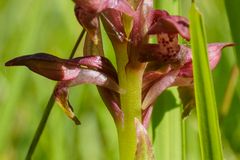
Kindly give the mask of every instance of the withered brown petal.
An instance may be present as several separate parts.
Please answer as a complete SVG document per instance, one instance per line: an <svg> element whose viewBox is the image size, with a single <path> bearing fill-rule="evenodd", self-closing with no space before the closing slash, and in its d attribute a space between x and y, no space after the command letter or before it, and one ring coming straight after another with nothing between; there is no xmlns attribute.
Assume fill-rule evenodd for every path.
<svg viewBox="0 0 240 160"><path fill-rule="evenodd" d="M71 105L68 100L68 88L63 87L63 88L59 85L58 84L54 91L55 101L56 99L56 101L63 110L67 116L75 122L75 124L79 125L80 123L80 122L76 116L75 115L73 111L73 109Z"/></svg>

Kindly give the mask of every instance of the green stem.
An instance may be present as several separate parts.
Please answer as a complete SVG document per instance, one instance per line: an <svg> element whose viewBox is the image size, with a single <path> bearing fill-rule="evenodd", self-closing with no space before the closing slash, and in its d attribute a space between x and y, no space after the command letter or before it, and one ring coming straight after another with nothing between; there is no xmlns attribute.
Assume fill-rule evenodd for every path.
<svg viewBox="0 0 240 160"><path fill-rule="evenodd" d="M183 119L181 123L182 123L181 128L182 126L182 160L186 160L187 158L187 153L186 155L187 151L187 147L186 144L187 146L186 135L186 121Z"/></svg>
<svg viewBox="0 0 240 160"><path fill-rule="evenodd" d="M143 71L141 70L136 70L126 66L128 62L127 49L127 45L126 43L124 44L120 44L116 45L117 47L115 49L117 57L117 62L119 82L120 87L124 89L125 93L120 95L121 107L121 108L124 114L124 122L122 123L117 124L118 133L119 145L120 160L133 160L135 156L136 148L137 144L136 137L136 130L135 126L134 119L137 118L141 121L141 95L142 77Z"/></svg>
<svg viewBox="0 0 240 160"><path fill-rule="evenodd" d="M117 66L118 72L119 86L125 90L125 93L120 95L121 108L124 114L124 118L123 123L117 123L118 134L119 148L120 160L131 160L135 159L135 153L137 149L137 142L135 122L135 117L141 121L141 99L142 83L143 69L138 69L127 67L128 62L129 62L128 58L127 47L127 42L123 43L113 44L115 50L116 56ZM127 35L131 32L132 20L126 17L124 19L125 30L127 31ZM128 0L132 6L136 9L139 2L139 0Z"/></svg>
<svg viewBox="0 0 240 160"><path fill-rule="evenodd" d="M55 100L53 93L52 93L47 105L45 109L41 120L35 133L34 137L28 150L28 152L25 159L28 160L30 160L33 154L38 143L44 129L47 122L49 116L53 107ZM78 39L75 44L69 57L69 59L71 59L73 58L80 43L84 35L85 31L86 30L82 30L82 31Z"/></svg>

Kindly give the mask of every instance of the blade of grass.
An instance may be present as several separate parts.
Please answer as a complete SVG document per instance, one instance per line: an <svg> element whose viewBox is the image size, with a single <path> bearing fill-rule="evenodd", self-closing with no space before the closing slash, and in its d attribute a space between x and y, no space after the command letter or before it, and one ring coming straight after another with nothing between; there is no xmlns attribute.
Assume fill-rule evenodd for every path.
<svg viewBox="0 0 240 160"><path fill-rule="evenodd" d="M182 158L182 151L181 146L182 148L181 121L181 109L180 105L176 103L176 101L175 97L178 97L170 91L166 91L159 97L154 107L152 119L153 137L153 141L155 157L158 160L181 160Z"/></svg>
<svg viewBox="0 0 240 160"><path fill-rule="evenodd" d="M234 95L235 90L237 85L237 81L239 76L239 70L236 64L232 69L231 76L229 80L227 88L225 94L223 101L223 103L221 109L221 116L223 117L227 116L228 113L231 106L232 99Z"/></svg>
<svg viewBox="0 0 240 160"><path fill-rule="evenodd" d="M231 31L232 31L232 35L234 42L239 44L240 42L240 33L239 35L240 21L235 19L240 16L239 8L240 4L240 1L238 0L224 0L225 2L225 4L227 12L230 25ZM239 68L240 66L240 47L238 44L236 47L236 50L238 54L236 54L237 61L238 65Z"/></svg>
<svg viewBox="0 0 240 160"><path fill-rule="evenodd" d="M194 80L194 84L196 100L196 105L198 121L201 150L202 159L220 160L223 159L222 150L222 146L219 126L217 109L214 90L213 83L209 66L207 50L206 45L206 41L203 24L202 17L196 7L195 3L193 1L190 13L190 22L191 42L193 53L193 58Z"/></svg>
<svg viewBox="0 0 240 160"><path fill-rule="evenodd" d="M181 111L182 113L181 105L179 105L177 98L178 97L177 92L175 87L171 89L172 92L168 91L168 92L162 94L157 101L156 105L154 106L152 122L153 136L153 141L155 157L156 159L171 160L171 159L178 160L182 160L182 126ZM173 0L154 0L154 4L156 8L167 10L170 14L177 15L179 14L179 1Z"/></svg>
<svg viewBox="0 0 240 160"><path fill-rule="evenodd" d="M185 119L184 118L185 132L185 140L186 138L185 145L185 158L184 156L183 160L201 160L201 154L200 150L199 137L197 125L197 118L195 110L193 111L192 111L191 115Z"/></svg>
<svg viewBox="0 0 240 160"><path fill-rule="evenodd" d="M38 143L44 129L53 106L55 102L55 99L53 93L52 94L45 109L41 120L39 124L33 139L30 146L28 150L28 152L26 156L26 160L30 160L33 154ZM85 31L84 29L83 29L73 48L71 53L69 57L69 59L71 59L73 58L76 51L84 35Z"/></svg>

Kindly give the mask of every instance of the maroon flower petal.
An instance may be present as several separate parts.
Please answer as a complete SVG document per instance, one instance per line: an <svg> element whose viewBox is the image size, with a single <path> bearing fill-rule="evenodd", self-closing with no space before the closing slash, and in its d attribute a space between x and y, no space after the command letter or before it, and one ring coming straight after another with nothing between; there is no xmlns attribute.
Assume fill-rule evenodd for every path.
<svg viewBox="0 0 240 160"><path fill-rule="evenodd" d="M101 72L89 69L87 69L81 68L80 70L79 68L79 72L77 76L77 77L74 78L69 80L64 81L60 81L59 84L65 87L71 87L82 84L95 84L95 85L110 89L111 90L122 94L123 90L119 88L118 83L113 79L107 75Z"/></svg>
<svg viewBox="0 0 240 160"><path fill-rule="evenodd" d="M75 7L75 14L78 20L83 27L87 30L90 35L92 39L95 43L96 44L98 43L97 30L99 28L99 24L98 17L102 12L108 9L114 9L121 12L126 14L132 16L134 13L132 9L126 0L76 0L75 2L76 6Z"/></svg>
<svg viewBox="0 0 240 160"><path fill-rule="evenodd" d="M139 4L133 18L133 26L129 37L130 43L128 43L128 50L129 64L130 64L136 67L139 63L139 58L142 44L143 44L147 43L149 38L147 33L149 25L148 18L148 16L152 8L151 3L149 3L145 0L141 0L139 3Z"/></svg>
<svg viewBox="0 0 240 160"><path fill-rule="evenodd" d="M34 72L44 76L50 79L59 81L60 80L67 80L75 78L78 74L79 73L79 69L78 64L62 59L59 58L55 56L44 53L38 53L36 54L23 56L15 58L9 61L4 65L9 66L25 66L27 67Z"/></svg>
<svg viewBox="0 0 240 160"><path fill-rule="evenodd" d="M68 100L68 88L77 85L88 83L94 84L98 86L101 86L103 88L100 88L102 94L101 95L104 99L108 106L111 107L111 110L115 117L113 118L118 118L121 120L122 113L121 112L118 105L117 98L118 97L114 96L117 92L121 92L117 83L106 75L100 72L94 70L86 69L81 68L77 77L73 79L65 81L60 81L57 86L55 90L55 96L56 100L67 115L69 117L75 121L76 122L78 121L77 120L74 114L71 106ZM108 101L106 101L108 97L109 98Z"/></svg>
<svg viewBox="0 0 240 160"><path fill-rule="evenodd" d="M111 3L110 2L108 8L118 10L116 11L120 11L120 12L132 17L135 13L134 12L133 8L131 6L128 2L127 0L108 0L112 2Z"/></svg>
<svg viewBox="0 0 240 160"><path fill-rule="evenodd" d="M111 8L111 9L115 9L122 12L123 13L130 15L134 14L133 13L133 10L129 4L126 0L75 0L76 7L77 6L78 6L82 8L86 11L90 13L100 13L105 10Z"/></svg>
<svg viewBox="0 0 240 160"><path fill-rule="evenodd" d="M59 81L54 93L56 100L60 105L69 118L75 121L76 124L80 124L79 120L76 117L73 112L73 110L68 100L68 88L73 86L78 85L85 83L89 83L97 85L102 87L102 95L105 100L109 97L108 105L112 107L112 111L116 116L114 117L121 119L122 114L117 100L119 100L118 94L115 92L119 93L123 91L119 88L118 83L116 71L112 65L110 61L103 57L99 56L91 56L81 57L69 60L62 59L55 56L43 53L38 54L23 56L14 59L7 62L5 66L20 66L24 65L33 71L50 79Z"/></svg>
<svg viewBox="0 0 240 160"><path fill-rule="evenodd" d="M84 56L86 57L81 57L75 58L71 60L68 61L70 61L78 64L84 68L86 68L98 71L104 73L109 76L113 78L116 81L118 81L117 77L117 73L114 67L111 62L107 59L103 57L99 56Z"/></svg>
<svg viewBox="0 0 240 160"><path fill-rule="evenodd" d="M221 57L222 49L226 48L225 47L233 46L237 45L233 43L211 43L213 44L209 44L208 47L208 52L209 60L210 68L213 69L214 69L219 62Z"/></svg>
<svg viewBox="0 0 240 160"><path fill-rule="evenodd" d="M157 10L153 10L150 15L149 18L152 22L148 32L150 34L158 34L162 33L175 34L179 34L184 38L187 40L190 40L189 28L189 24L187 19L183 17L179 16L171 16L165 11Z"/></svg>
<svg viewBox="0 0 240 160"><path fill-rule="evenodd" d="M166 65L170 65L179 67L186 63L186 62L191 61L191 57L189 55L191 54L188 48L182 45L183 46L179 46L177 43L177 38L174 40L169 39L169 34L162 34L162 41L160 44L148 44L142 45L141 49L140 50L140 54L139 61L142 62L152 62L148 65L150 65L155 68L159 68ZM165 38L164 40L163 38L164 36Z"/></svg>
<svg viewBox="0 0 240 160"><path fill-rule="evenodd" d="M53 80L62 81L70 80L76 78L79 74L81 68L86 68L98 71L110 76L116 81L117 81L117 74L115 69L109 60L103 57L99 56L92 56L80 57L73 59L70 60L62 59L52 55L44 53L38 53L36 54L23 56L15 58L9 61L4 65L9 66L26 66L31 70L41 75Z"/></svg>
<svg viewBox="0 0 240 160"><path fill-rule="evenodd" d="M152 105L160 94L166 89L172 85L172 84L175 80L179 72L179 70L175 70L168 73L162 77L151 86L147 92L147 93L143 100L142 105L142 109L144 110L148 107Z"/></svg>
<svg viewBox="0 0 240 160"><path fill-rule="evenodd" d="M208 54L210 69L213 70L219 62L219 61L221 57L221 52L223 48L230 46L234 46L236 44L232 43L213 43L208 45ZM188 57L187 63L180 69L179 76L182 77L193 77L192 60L191 52L192 52L190 48L186 49L188 50L187 59Z"/></svg>
<svg viewBox="0 0 240 160"><path fill-rule="evenodd" d="M125 41L127 36L126 35L123 24L122 20L122 16L121 12L118 11L113 9L109 9L105 11L101 15L101 19L105 28L106 32L113 43L115 41L119 43L119 42L123 42Z"/></svg>
<svg viewBox="0 0 240 160"><path fill-rule="evenodd" d="M84 65L91 69L93 69L104 73L112 77L117 83L118 81L117 72L112 64L107 58L103 57L104 55L103 47L102 42L100 37L99 41L100 40L98 44L94 44L90 37L88 33L85 39L84 50L83 52L84 56L85 57L79 57L72 60L82 65ZM101 37L101 34L99 30L98 32L98 36ZM88 58L85 58L86 57Z"/></svg>
<svg viewBox="0 0 240 160"><path fill-rule="evenodd" d="M156 71L153 71L145 73L143 77L143 81L142 88L143 92L149 89L153 84L155 82L160 79L161 76L162 78L163 74L160 72ZM145 96L146 95L142 96L145 97Z"/></svg>
<svg viewBox="0 0 240 160"><path fill-rule="evenodd" d="M136 117L135 120L136 129L137 139L137 149L135 155L135 159L138 160L143 160L147 159L149 160L153 160L154 158L153 150L151 142L146 130L139 120Z"/></svg>

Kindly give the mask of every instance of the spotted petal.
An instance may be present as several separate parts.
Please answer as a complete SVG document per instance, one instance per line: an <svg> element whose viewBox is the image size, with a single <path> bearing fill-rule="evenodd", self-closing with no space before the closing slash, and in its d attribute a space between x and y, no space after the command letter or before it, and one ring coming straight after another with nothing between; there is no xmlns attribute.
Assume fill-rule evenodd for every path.
<svg viewBox="0 0 240 160"><path fill-rule="evenodd" d="M189 24L188 20L184 17L178 16L172 16L168 14L168 12L160 10L152 10L151 15L150 13L149 18L151 21L151 25L148 32L150 34L158 34L162 33L175 34L179 34L184 38L187 40L190 40L189 28Z"/></svg>

